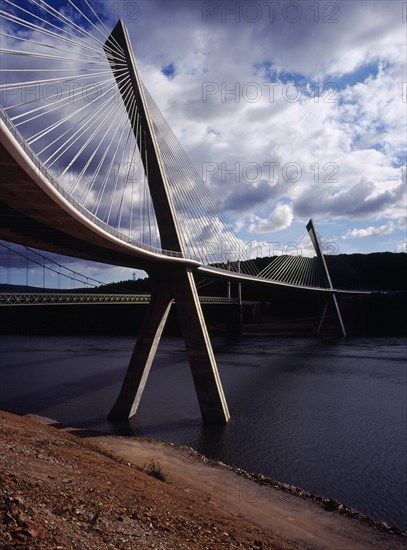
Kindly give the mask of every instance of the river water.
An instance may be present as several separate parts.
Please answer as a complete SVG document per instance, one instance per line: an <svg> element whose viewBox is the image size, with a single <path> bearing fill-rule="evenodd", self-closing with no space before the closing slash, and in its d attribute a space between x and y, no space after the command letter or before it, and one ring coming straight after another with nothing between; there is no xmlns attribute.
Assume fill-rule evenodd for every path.
<svg viewBox="0 0 407 550"><path fill-rule="evenodd" d="M139 435L187 445L208 456L253 472L265 474L277 480L297 485L313 493L337 499L373 517L389 521L407 530L406 340L402 338L362 338L323 342L316 339L252 337L231 343L216 337L213 344L232 419L227 426L203 426L182 341L177 338L163 338L140 405L139 414L126 425L118 426L107 422L106 417L118 393L134 343L131 338L109 337L41 337L1 336L0 341L0 408L48 416L68 425L134 436Z"/></svg>

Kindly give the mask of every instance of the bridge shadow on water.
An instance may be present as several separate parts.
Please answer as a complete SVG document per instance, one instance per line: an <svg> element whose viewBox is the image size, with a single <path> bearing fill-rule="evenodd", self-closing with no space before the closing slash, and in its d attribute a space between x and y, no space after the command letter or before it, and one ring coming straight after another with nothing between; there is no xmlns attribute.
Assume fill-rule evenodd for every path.
<svg viewBox="0 0 407 550"><path fill-rule="evenodd" d="M3 399L0 403L0 407L5 410L11 410L20 413L24 413L41 414L42 411L66 404L70 399L83 397L94 391L100 391L112 386L118 385L122 381L125 369L121 366L104 372L102 376L98 373L72 381L65 382L53 385L46 388L31 392L23 393L10 399ZM29 376L21 384L21 389L25 391L30 384ZM30 367L34 364L42 365L46 362L40 361L29 362ZM39 374L34 372L31 377L37 378ZM25 366L22 362L19 367L23 368ZM55 360L49 360L49 363L55 362Z"/></svg>

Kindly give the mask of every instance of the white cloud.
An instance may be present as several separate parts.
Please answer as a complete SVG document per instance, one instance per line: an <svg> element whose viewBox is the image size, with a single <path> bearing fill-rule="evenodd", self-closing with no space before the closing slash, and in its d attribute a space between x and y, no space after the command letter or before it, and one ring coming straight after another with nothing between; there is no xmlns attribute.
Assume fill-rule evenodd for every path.
<svg viewBox="0 0 407 550"><path fill-rule="evenodd" d="M390 221L380 226L370 226L365 228L355 229L348 230L346 234L342 236L342 239L356 238L375 237L379 236L386 235L393 233L396 227L394 222Z"/></svg>
<svg viewBox="0 0 407 550"><path fill-rule="evenodd" d="M287 228L290 226L293 220L293 213L291 207L286 204L278 204L272 212L267 217L262 219L257 216L254 222L249 225L249 232L254 233L260 233L271 232Z"/></svg>

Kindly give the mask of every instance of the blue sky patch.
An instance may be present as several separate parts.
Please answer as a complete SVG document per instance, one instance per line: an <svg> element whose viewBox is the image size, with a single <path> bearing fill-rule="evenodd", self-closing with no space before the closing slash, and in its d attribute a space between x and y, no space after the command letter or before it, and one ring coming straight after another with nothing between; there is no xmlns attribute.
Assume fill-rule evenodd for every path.
<svg viewBox="0 0 407 550"><path fill-rule="evenodd" d="M378 62L369 63L361 66L349 73L346 73L340 76L334 76L332 75L327 79L336 84L338 90L342 90L347 87L351 87L359 83L363 83L367 79L370 77L376 78L378 74L379 70L380 63Z"/></svg>
<svg viewBox="0 0 407 550"><path fill-rule="evenodd" d="M376 78L378 74L381 62L377 61L362 65L353 71L339 76L339 75L328 74L322 81L318 82L314 81L310 78L300 73L278 70L274 67L272 62L267 61L253 65L256 71L262 73L266 81L274 83L280 83L284 85L295 83L304 93L307 89L310 96L314 95L319 89L319 93L323 92L333 94L347 88L363 82L370 77Z"/></svg>
<svg viewBox="0 0 407 550"><path fill-rule="evenodd" d="M263 62L255 65L256 71L262 72L265 79L270 82L279 82L283 84L286 84L294 82L299 86L303 86L309 83L309 79L306 78L303 74L291 72L284 71L280 71L276 70L271 62Z"/></svg>
<svg viewBox="0 0 407 550"><path fill-rule="evenodd" d="M175 66L173 62L172 62L160 70L162 71L161 72L170 80L174 78L175 74Z"/></svg>

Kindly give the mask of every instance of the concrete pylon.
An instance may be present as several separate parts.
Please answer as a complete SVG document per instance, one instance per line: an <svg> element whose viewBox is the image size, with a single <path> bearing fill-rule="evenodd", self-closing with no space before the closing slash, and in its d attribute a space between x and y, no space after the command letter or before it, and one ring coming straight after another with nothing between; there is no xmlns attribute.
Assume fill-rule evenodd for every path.
<svg viewBox="0 0 407 550"><path fill-rule="evenodd" d="M150 304L129 365L119 396L109 415L111 420L124 420L136 413L171 306L175 300L203 421L208 422L227 422L230 417L211 344L207 330L191 268L186 265L176 265L164 270L154 269L150 274L153 283ZM142 83L138 73L128 31L120 19L105 44L105 51L120 91L123 95L123 63L128 72L137 108L136 118L129 103L125 103L144 166L159 228L162 248L184 255L183 241L171 195L168 181L147 103ZM118 45L125 60L117 54Z"/></svg>
<svg viewBox="0 0 407 550"><path fill-rule="evenodd" d="M329 271L323 254L318 236L315 230L314 224L311 218L306 226L306 227L313 245L318 258L322 262L324 276L327 287L333 290L333 287ZM346 332L336 295L333 292L328 298L325 304L317 329L317 334L319 334L323 324L328 308L329 302L332 301L340 330L343 336L346 337Z"/></svg>

